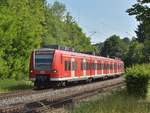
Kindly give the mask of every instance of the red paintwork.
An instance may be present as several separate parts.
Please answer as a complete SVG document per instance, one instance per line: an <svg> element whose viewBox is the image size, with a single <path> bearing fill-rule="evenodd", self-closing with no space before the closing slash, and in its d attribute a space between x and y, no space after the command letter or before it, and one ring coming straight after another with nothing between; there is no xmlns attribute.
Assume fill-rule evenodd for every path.
<svg viewBox="0 0 150 113"><path fill-rule="evenodd" d="M77 68L74 74L77 79L88 76L87 77L87 78L91 77L95 77L96 71L93 69L91 69L92 68L92 64L96 62L94 61L98 62L95 64L104 64L104 70L97 70L97 75L99 75L99 77L104 76L112 76L118 74L124 73L124 65L123 61L119 60L117 60L109 58L102 57L90 55L78 53L65 51L59 50L50 50L54 52L53 60L52 65L52 69L48 70L50 71L46 71L40 70L41 71L35 70L34 69L34 53L35 51L32 52L30 60L30 79L32 80L36 78L36 75L48 75L51 80L51 78L61 80L63 79L68 80L73 79L71 74L71 70L66 71L65 68L65 61L70 61L70 63L72 58L73 58L77 64ZM86 62L90 63L90 68L90 70L85 70L86 72L86 76L84 76L84 73L82 69L81 71L81 61L82 63L84 58L86 61ZM108 70L107 67L108 63L110 65L112 65L112 69ZM121 64L122 66L122 67L114 67L114 64ZM37 51L50 51L48 50L44 50L40 49ZM55 73L52 71L54 70L58 71ZM45 52L41 53L44 54L44 53ZM72 69L72 66L71 67Z"/></svg>

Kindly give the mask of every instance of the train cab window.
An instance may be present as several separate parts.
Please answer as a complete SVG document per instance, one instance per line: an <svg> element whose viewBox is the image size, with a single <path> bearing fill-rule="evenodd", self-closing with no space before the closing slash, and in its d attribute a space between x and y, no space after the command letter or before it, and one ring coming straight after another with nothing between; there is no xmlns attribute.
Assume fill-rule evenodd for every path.
<svg viewBox="0 0 150 113"><path fill-rule="evenodd" d="M36 52L35 55L35 60L34 58L35 62L35 66L34 69L37 70L50 70L52 66L53 56L53 54L48 53L44 53L44 54Z"/></svg>
<svg viewBox="0 0 150 113"><path fill-rule="evenodd" d="M69 61L65 61L65 71L67 71L71 70L71 62Z"/></svg>

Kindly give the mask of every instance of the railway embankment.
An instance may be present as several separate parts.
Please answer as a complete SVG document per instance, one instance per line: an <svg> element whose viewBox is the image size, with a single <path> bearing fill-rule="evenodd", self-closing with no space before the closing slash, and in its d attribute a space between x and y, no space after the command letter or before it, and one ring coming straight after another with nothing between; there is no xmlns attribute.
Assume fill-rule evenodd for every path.
<svg viewBox="0 0 150 113"><path fill-rule="evenodd" d="M39 110L43 109L43 106L48 106L48 108L51 108L51 106L54 106L58 104L62 104L68 102L73 102L73 101L82 99L86 97L100 93L108 90L115 89L121 87L125 85L123 76L118 78L112 79L104 81L96 82L88 84L81 85L69 87L64 88L60 89L49 89L37 91L30 90L27 92L13 93L1 96L0 99L0 112L3 112L16 111L20 112L25 111Z"/></svg>

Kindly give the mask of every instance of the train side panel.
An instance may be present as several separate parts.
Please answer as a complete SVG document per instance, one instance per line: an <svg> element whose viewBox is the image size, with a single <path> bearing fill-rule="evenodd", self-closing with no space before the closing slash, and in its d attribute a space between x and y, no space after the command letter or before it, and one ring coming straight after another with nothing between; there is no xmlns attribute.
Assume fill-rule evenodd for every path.
<svg viewBox="0 0 150 113"><path fill-rule="evenodd" d="M38 79L40 79L43 77L48 77L50 83L52 81L58 81L56 82L63 81L72 81L76 80L76 81L89 79L94 78L98 78L108 76L106 77L118 75L124 73L124 63L120 60L113 59L95 56L77 53L59 50L45 50L47 49L41 50L39 49L38 51L32 52L30 60L30 78L32 81L36 81L37 77L38 76L39 76ZM42 81L45 80L44 78ZM36 55L36 59L35 57Z"/></svg>

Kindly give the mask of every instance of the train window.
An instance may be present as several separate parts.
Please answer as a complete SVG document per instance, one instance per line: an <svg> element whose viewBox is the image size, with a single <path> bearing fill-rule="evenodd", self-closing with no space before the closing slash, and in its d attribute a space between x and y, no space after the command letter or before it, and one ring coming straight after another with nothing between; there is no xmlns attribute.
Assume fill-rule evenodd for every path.
<svg viewBox="0 0 150 113"><path fill-rule="evenodd" d="M87 70L87 63L84 63L84 70Z"/></svg>
<svg viewBox="0 0 150 113"><path fill-rule="evenodd" d="M104 64L100 64L100 70L103 70L104 66Z"/></svg>
<svg viewBox="0 0 150 113"><path fill-rule="evenodd" d="M92 69L95 70L96 68L96 64L94 63L92 63Z"/></svg>
<svg viewBox="0 0 150 113"><path fill-rule="evenodd" d="M71 62L69 61L65 61L65 71L71 70Z"/></svg>
<svg viewBox="0 0 150 113"><path fill-rule="evenodd" d="M115 63L114 65L114 69L116 69L117 65Z"/></svg>
<svg viewBox="0 0 150 113"><path fill-rule="evenodd" d="M86 63L82 62L81 63L81 70L86 70Z"/></svg>
<svg viewBox="0 0 150 113"><path fill-rule="evenodd" d="M99 64L98 70L101 70L101 64L99 62L98 66Z"/></svg>
<svg viewBox="0 0 150 113"><path fill-rule="evenodd" d="M67 69L67 61L65 61L65 72Z"/></svg>
<svg viewBox="0 0 150 113"><path fill-rule="evenodd" d="M72 62L68 61L68 70L71 70L71 63Z"/></svg>
<svg viewBox="0 0 150 113"><path fill-rule="evenodd" d="M72 62L72 70L76 70L77 68L77 63L76 62Z"/></svg>
<svg viewBox="0 0 150 113"><path fill-rule="evenodd" d="M88 70L88 62L84 63L87 64L85 66L85 70Z"/></svg>
<svg viewBox="0 0 150 113"><path fill-rule="evenodd" d="M108 69L107 68L107 64L104 64L104 70Z"/></svg>
<svg viewBox="0 0 150 113"><path fill-rule="evenodd" d="M97 63L97 70L100 70L100 65L101 64Z"/></svg>
<svg viewBox="0 0 150 113"><path fill-rule="evenodd" d="M113 64L110 64L110 70L114 69L113 68Z"/></svg>
<svg viewBox="0 0 150 113"><path fill-rule="evenodd" d="M106 64L106 70L110 69L109 68L109 64Z"/></svg>
<svg viewBox="0 0 150 113"><path fill-rule="evenodd" d="M93 71L94 67L94 64L92 63L91 68Z"/></svg>
<svg viewBox="0 0 150 113"><path fill-rule="evenodd" d="M86 70L89 70L89 64L90 63L86 62Z"/></svg>
<svg viewBox="0 0 150 113"><path fill-rule="evenodd" d="M81 62L81 70L83 70L84 69L83 62Z"/></svg>
<svg viewBox="0 0 150 113"><path fill-rule="evenodd" d="M95 70L97 70L98 66L97 62L96 64L95 62Z"/></svg>
<svg viewBox="0 0 150 113"><path fill-rule="evenodd" d="M49 53L44 54L38 53L39 54L35 53L35 68L34 66L35 70L50 70L52 65L53 58L53 54L49 54Z"/></svg>

